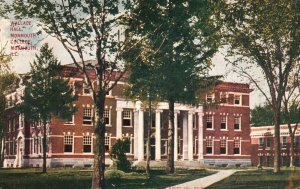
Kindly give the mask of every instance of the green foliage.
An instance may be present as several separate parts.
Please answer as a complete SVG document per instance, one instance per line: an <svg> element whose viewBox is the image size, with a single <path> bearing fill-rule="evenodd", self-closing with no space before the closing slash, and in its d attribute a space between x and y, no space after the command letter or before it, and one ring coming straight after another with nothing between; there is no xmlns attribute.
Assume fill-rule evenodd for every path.
<svg viewBox="0 0 300 189"><path fill-rule="evenodd" d="M167 101L172 98L175 102L196 103L195 101L200 89L208 89L213 82L215 78L206 77L211 65L211 58L218 49L219 41L219 37L218 28L215 24L212 15L214 9L210 1L188 1L180 3L173 1L150 1L140 0L135 2L135 5L128 16L127 41L127 46L138 43L137 45L124 55L125 60L129 63L129 70L130 74L129 81L132 85L130 93L134 97L143 100L147 100L147 94L150 93L152 98L163 101Z"/></svg>
<svg viewBox="0 0 300 189"><path fill-rule="evenodd" d="M270 105L266 105L262 106L260 105L251 110L251 124L254 126L267 126L274 125L273 112L272 107L268 106Z"/></svg>
<svg viewBox="0 0 300 189"><path fill-rule="evenodd" d="M269 126L274 125L273 112L273 108L268 105L259 106L261 105L257 106L253 109L251 111L251 124L254 126ZM289 119L291 124L295 124L300 123L300 109L299 104L292 103L288 108L289 112ZM288 124L288 122L285 111L282 108L281 113L281 123L279 124Z"/></svg>
<svg viewBox="0 0 300 189"><path fill-rule="evenodd" d="M124 177L124 172L119 170L108 170L105 172L105 176L107 179L111 179L114 180L122 178L123 175Z"/></svg>
<svg viewBox="0 0 300 189"><path fill-rule="evenodd" d="M131 169L131 165L129 161L128 161L126 156L126 152L128 152L130 148L130 140L128 139L118 139L114 145L113 144L112 148L110 152L110 155L113 159L116 164L118 170L121 170L125 172L129 172Z"/></svg>
<svg viewBox="0 0 300 189"><path fill-rule="evenodd" d="M61 68L60 64L57 60L52 53L52 49L49 48L48 44L46 44L41 47L40 54L37 54L33 63L31 63L30 79L24 81L26 88L25 95L21 98L25 101L17 107L19 111L25 114L25 118L31 121L36 122L40 122L44 123L50 121L52 115L54 115L65 119L72 115L77 110L73 105L74 100L76 100L77 96L73 94L73 89L68 84L68 80L64 79L60 74Z"/></svg>

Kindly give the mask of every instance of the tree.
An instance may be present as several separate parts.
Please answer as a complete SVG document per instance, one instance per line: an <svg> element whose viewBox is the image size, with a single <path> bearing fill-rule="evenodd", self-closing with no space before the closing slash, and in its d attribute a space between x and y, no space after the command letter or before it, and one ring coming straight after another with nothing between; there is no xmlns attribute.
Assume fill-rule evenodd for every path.
<svg viewBox="0 0 300 189"><path fill-rule="evenodd" d="M137 0L128 16L127 41L130 46L140 40L142 42L137 45L127 54L125 58L127 62L131 62L130 71L130 81L133 86L137 85L143 87L147 86L143 96L148 92L158 94L161 101L167 101L169 104L169 117L167 163L166 174L174 173L174 106L175 102L191 104L197 104L196 96L199 95L199 89L208 89L212 79L206 76L211 65L210 59L218 49L218 29L212 15L214 10L212 2L207 0L196 1L153 1ZM150 67L150 71L147 67Z"/></svg>
<svg viewBox="0 0 300 189"><path fill-rule="evenodd" d="M262 1L256 0L246 1L242 0L232 1L224 1L222 3L221 13L217 16L224 26L223 31L225 42L227 45L228 55L233 62L233 64L238 66L238 72L250 80L266 98L267 102L273 109L273 116L275 128L275 139L274 172L277 173L280 171L280 125L281 119L280 112L282 104L282 100L287 88L288 82L288 77L291 71L299 60L299 55L300 51L299 44L300 39L299 20L299 11L300 1L286 1L282 0L276 1L268 0ZM266 83L268 91L266 91L263 85L257 76L258 70L261 72Z"/></svg>
<svg viewBox="0 0 300 189"><path fill-rule="evenodd" d="M5 96L6 92L8 92L11 87L15 82L16 81L16 77L14 73L10 70L9 63L11 59L10 55L5 54L5 48L1 48L0 51L0 168L3 163L4 157L3 151L4 147L4 143L3 139L5 131L5 116L6 100Z"/></svg>
<svg viewBox="0 0 300 189"><path fill-rule="evenodd" d="M51 116L56 116L61 118L66 119L71 116L75 113L76 109L73 105L74 100L76 100L76 96L73 95L73 89L68 85L68 81L60 76L60 72L61 68L60 64L53 54L51 49L49 47L47 43L40 48L40 54L35 55L35 60L31 63L30 80L24 82L26 88L25 91L25 95L21 98L24 100L21 104L17 106L17 110L25 115L25 119L32 122L41 123L43 128L43 173L46 173L46 166L47 138L47 125L49 125L51 121Z"/></svg>
<svg viewBox="0 0 300 189"><path fill-rule="evenodd" d="M121 12L120 7L122 7L121 1L115 0L85 0L87 1L77 0L56 1L50 0L30 0L26 1L20 0L14 0L13 6L16 13L15 14L21 17L31 17L36 19L44 31L59 40L72 59L82 76L86 85L90 88L92 94L92 98L95 105L94 128L94 132L96 139L94 145L94 166L92 185L93 189L104 188L105 154L105 148L104 144L105 134L105 123L104 116L106 94L112 89L123 76L126 70L126 66L120 60L120 54L128 49L123 49L122 40L126 39L122 34L122 25L121 20L122 16L125 11ZM91 57L96 58L95 64L88 66L86 60ZM129 8L130 3L124 3L123 6L126 11ZM97 86L93 85L94 80ZM94 74L91 74L91 68Z"/></svg>
<svg viewBox="0 0 300 189"><path fill-rule="evenodd" d="M290 74L288 78L288 82L287 89L284 95L283 100L283 113L282 115L283 123L287 123L289 131L290 138L291 140L290 145L290 167L294 167L295 162L294 158L295 154L295 136L300 120L299 114L300 112L300 103L299 99L300 93L299 70L300 70L299 64L295 66L295 67ZM291 125L294 124L294 126Z"/></svg>
<svg viewBox="0 0 300 189"><path fill-rule="evenodd" d="M263 104L265 105L260 105L255 107L255 108L251 110L251 125L254 126L263 126L274 125L273 112L272 107L267 104Z"/></svg>

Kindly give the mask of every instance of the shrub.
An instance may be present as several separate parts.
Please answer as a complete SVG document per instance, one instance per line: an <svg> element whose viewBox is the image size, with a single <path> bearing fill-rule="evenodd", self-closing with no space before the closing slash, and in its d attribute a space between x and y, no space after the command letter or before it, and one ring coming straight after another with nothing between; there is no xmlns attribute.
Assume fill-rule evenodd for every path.
<svg viewBox="0 0 300 189"><path fill-rule="evenodd" d="M129 151L130 147L130 143L129 139L118 139L114 145L113 144L112 148L110 152L110 155L112 159L118 170L121 170L125 172L129 172L131 169L131 165L129 161L128 161L125 153Z"/></svg>

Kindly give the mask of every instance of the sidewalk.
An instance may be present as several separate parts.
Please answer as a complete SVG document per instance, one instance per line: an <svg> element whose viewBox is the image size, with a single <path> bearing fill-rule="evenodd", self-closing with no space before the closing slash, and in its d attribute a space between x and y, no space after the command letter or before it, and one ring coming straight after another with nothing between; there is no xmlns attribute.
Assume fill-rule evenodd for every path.
<svg viewBox="0 0 300 189"><path fill-rule="evenodd" d="M219 172L209 176L198 179L184 183L166 188L167 189L202 189L211 185L228 177L235 173L238 170L220 170Z"/></svg>

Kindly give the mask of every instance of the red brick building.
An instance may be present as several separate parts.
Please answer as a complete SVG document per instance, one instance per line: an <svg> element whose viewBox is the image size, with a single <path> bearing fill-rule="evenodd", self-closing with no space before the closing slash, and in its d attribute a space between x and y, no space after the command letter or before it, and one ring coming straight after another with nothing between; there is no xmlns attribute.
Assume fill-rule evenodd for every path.
<svg viewBox="0 0 300 189"><path fill-rule="evenodd" d="M251 90L247 84L224 82L219 82L206 97L209 105L194 107L175 103L175 161L187 162L191 161L209 165L251 165L250 148L250 119L249 96ZM93 145L94 141L93 124L94 107L89 89L83 83L80 74L73 74L70 78L70 83L79 95L78 99L74 104L78 109L74 116L67 121L53 118L47 129L48 138L47 159L48 166L91 166L93 162ZM127 154L129 159L139 162L143 161L145 157L145 127L149 121L147 110L140 101L133 102L125 99L122 91L127 84L123 78L106 97L105 113L106 123L105 145L107 153L117 138L129 138L131 142L130 149ZM20 87L15 91L7 95L8 102L7 109L7 128L4 143L4 149L5 156L4 167L22 167L31 166L36 167L42 165L42 133L40 125L26 122L24 116L15 113L14 104L21 103L20 98L24 93L25 88L20 82ZM165 161L167 151L168 103L162 102L157 104L152 117L151 159L158 161ZM72 71L74 67L66 66L66 73ZM108 152L106 163L110 163Z"/></svg>
<svg viewBox="0 0 300 189"><path fill-rule="evenodd" d="M259 165L271 167L274 165L274 126L263 126L259 127L251 127L251 132L252 154L253 154L252 158L252 162L255 166ZM280 159L281 166L290 166L290 151L291 139L289 134L288 125L281 125L280 130L280 134L281 156L281 161ZM295 133L295 154L294 152L295 160L295 166L300 166L300 128L298 127ZM294 125L291 126L294 127Z"/></svg>

